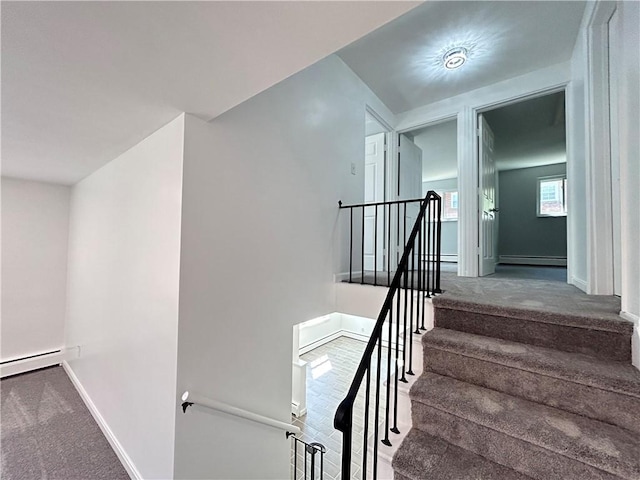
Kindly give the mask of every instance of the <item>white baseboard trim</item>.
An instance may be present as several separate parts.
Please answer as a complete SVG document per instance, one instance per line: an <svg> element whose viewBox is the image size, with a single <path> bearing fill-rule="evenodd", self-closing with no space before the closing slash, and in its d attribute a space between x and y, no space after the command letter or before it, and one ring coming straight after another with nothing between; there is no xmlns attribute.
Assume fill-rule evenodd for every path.
<svg viewBox="0 0 640 480"><path fill-rule="evenodd" d="M567 258L558 256L532 256L510 255L499 255L499 263L504 264L532 265L547 266L567 266Z"/></svg>
<svg viewBox="0 0 640 480"><path fill-rule="evenodd" d="M342 272L340 273L334 274L334 283L338 283L349 280L349 272ZM362 271L354 271L351 273L352 277L357 277L362 275Z"/></svg>
<svg viewBox="0 0 640 480"><path fill-rule="evenodd" d="M623 311L620 311L619 315L624 319L633 322L636 327L636 328L640 328L640 316L627 312Z"/></svg>
<svg viewBox="0 0 640 480"><path fill-rule="evenodd" d="M457 263L458 259L458 255L456 254L442 254L441 253L440 258L442 262L452 262ZM436 256L434 255L426 255L426 254L422 256L423 258L423 262L427 262L427 258L432 260L436 258Z"/></svg>
<svg viewBox="0 0 640 480"><path fill-rule="evenodd" d="M142 480L142 476L135 466L133 462L115 436L75 374L73 370L66 360L61 363L65 371L96 422L100 428L122 464L132 480Z"/></svg>
<svg viewBox="0 0 640 480"><path fill-rule="evenodd" d="M2 378L27 372L60 364L65 360L79 357L79 347L73 348L63 348L56 351L40 354L33 355L27 358L22 358L6 361L0 367L0 378Z"/></svg>
<svg viewBox="0 0 640 480"><path fill-rule="evenodd" d="M299 355L302 355L321 346L334 340L338 338L342 335L343 330L339 330L335 332L319 339L311 343L299 348Z"/></svg>
<svg viewBox="0 0 640 480"><path fill-rule="evenodd" d="M568 282L584 292L587 292L588 286L587 282L574 276L572 276L570 282Z"/></svg>
<svg viewBox="0 0 640 480"><path fill-rule="evenodd" d="M307 409L303 408L301 409L299 404L295 402L292 402L292 414L299 418L303 416L307 413Z"/></svg>
<svg viewBox="0 0 640 480"><path fill-rule="evenodd" d="M369 335L358 333L343 329L341 329L320 339L299 349L299 356L303 355L314 349L341 337L344 337L364 342L368 342L371 336ZM407 337L413 339L414 342L421 342L420 338L415 335L411 337L409 330L407 328ZM388 340L383 339L382 344L383 348L388 348L389 344ZM395 342L392 342L392 348L395 348Z"/></svg>
<svg viewBox="0 0 640 480"><path fill-rule="evenodd" d="M364 342L368 342L370 338L370 335L366 335L346 330L342 329L344 330L339 331L339 336L343 336L352 339Z"/></svg>

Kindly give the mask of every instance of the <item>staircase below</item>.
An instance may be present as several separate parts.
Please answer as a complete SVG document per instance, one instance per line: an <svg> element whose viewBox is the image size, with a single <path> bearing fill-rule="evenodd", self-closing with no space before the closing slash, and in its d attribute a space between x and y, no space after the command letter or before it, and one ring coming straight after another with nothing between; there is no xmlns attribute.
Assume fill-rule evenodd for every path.
<svg viewBox="0 0 640 480"><path fill-rule="evenodd" d="M411 389L412 428L395 455L393 465L397 480L509 480L513 479L558 480L640 480L640 372L630 364L633 324L618 317L614 300L590 297L566 285L555 283L545 295L542 282L528 282L536 300L531 302L531 291L516 291L518 287L500 287L489 279L467 285L460 278L444 295L433 299L435 328L423 336L424 372ZM563 299L562 291L572 293Z"/></svg>

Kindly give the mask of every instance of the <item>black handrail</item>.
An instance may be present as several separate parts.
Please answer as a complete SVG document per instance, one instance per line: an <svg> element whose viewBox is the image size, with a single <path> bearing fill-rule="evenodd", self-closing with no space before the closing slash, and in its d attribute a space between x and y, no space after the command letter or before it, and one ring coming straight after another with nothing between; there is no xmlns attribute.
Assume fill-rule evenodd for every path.
<svg viewBox="0 0 640 480"><path fill-rule="evenodd" d="M341 200L338 203L340 209L367 207L385 205L405 204L408 203L422 202L425 200L421 198L411 199L402 200L388 201L368 203L353 204L347 205L343 205Z"/></svg>
<svg viewBox="0 0 640 480"><path fill-rule="evenodd" d="M374 438L372 466L374 480L377 478L377 443L379 431L380 399L380 382L382 362L383 326L388 321L385 423L383 444L391 446L388 432L399 433L397 426L397 402L398 382L407 382L405 374L413 375L411 358L412 350L412 335L425 329L424 300L434 294L440 292L441 214L441 196L430 190L422 201L421 207L404 249L400 262L389 286L389 290L346 397L339 405L334 418L334 427L343 434L342 451L342 480L349 480L351 475L351 458L353 435L353 421L354 405L366 374L362 462L362 479L366 480L367 474L368 438L372 359L377 345L375 403L373 412ZM390 427L390 396L393 341L392 328L394 321L394 300L396 301L395 318L396 329L393 427ZM394 202L383 202L384 205L397 204L399 218L400 204L404 203L404 235L406 239L406 204L414 199ZM402 377L398 379L399 375L401 317L403 330L402 361ZM375 204L350 205L352 218L354 208L364 208ZM417 272L417 298L414 311L414 293ZM404 311L401 316L401 302L402 291L404 291ZM409 329L409 338L407 342L407 325ZM406 369L407 352L409 364ZM426 252L426 266L423 259ZM410 311L406 309L410 302ZM417 253L418 261L414 261ZM414 333L414 318L416 329Z"/></svg>

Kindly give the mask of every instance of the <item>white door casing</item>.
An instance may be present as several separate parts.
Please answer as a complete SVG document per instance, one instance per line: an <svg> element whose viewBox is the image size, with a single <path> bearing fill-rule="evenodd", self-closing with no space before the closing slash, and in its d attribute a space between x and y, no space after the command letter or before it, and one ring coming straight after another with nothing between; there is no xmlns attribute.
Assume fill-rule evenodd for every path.
<svg viewBox="0 0 640 480"><path fill-rule="evenodd" d="M364 176L365 180L364 197L364 203L384 202L385 198L384 190L385 176L385 151L386 133L379 133L365 137L365 165ZM383 271L385 263L384 258L385 237L384 228L385 215L383 206L376 207L365 207L364 218L364 271Z"/></svg>
<svg viewBox="0 0 640 480"><path fill-rule="evenodd" d="M422 198L422 150L411 140L405 134L399 134L399 152L397 170L399 181L397 187L398 200L417 199ZM418 202L406 204L406 213L403 205L400 205L400 233L396 243L397 247L396 254L396 264L399 262L405 247L405 224L406 226L406 237L408 237L416 221L420 207Z"/></svg>
<svg viewBox="0 0 640 480"><path fill-rule="evenodd" d="M621 258L621 207L620 184L620 165L618 113L618 76L613 73L619 71L618 63L620 59L618 53L620 49L618 36L619 26L619 14L617 9L609 20L608 29L609 57L608 68L610 113L609 118L610 123L611 159L611 182L612 204L613 250L613 290L615 295L622 295Z"/></svg>
<svg viewBox="0 0 640 480"><path fill-rule="evenodd" d="M497 262L497 243L498 237L496 229L497 225L496 216L497 212L496 201L496 172L494 158L494 135L483 116L479 115L479 174L479 204L480 208L479 229L479 276L485 276L495 273L495 266Z"/></svg>

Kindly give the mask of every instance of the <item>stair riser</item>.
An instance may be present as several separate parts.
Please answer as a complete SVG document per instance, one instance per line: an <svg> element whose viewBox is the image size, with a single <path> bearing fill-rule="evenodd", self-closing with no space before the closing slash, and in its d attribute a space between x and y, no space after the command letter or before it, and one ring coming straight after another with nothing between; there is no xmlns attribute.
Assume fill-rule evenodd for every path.
<svg viewBox="0 0 640 480"><path fill-rule="evenodd" d="M480 455L490 460L529 476L537 480L565 480L569 479L592 480L618 480L622 478L599 469L494 430L418 402L413 402L413 423L414 427L441 438L448 442Z"/></svg>
<svg viewBox="0 0 640 480"><path fill-rule="evenodd" d="M640 399L635 397L612 392L510 367L425 346L424 354L425 370L501 392L612 424L640 433Z"/></svg>
<svg viewBox="0 0 640 480"><path fill-rule="evenodd" d="M631 360L631 335L602 330L574 327L501 316L438 307L434 309L435 326L470 333L522 343L561 350L566 352L587 354L601 359L627 362Z"/></svg>

